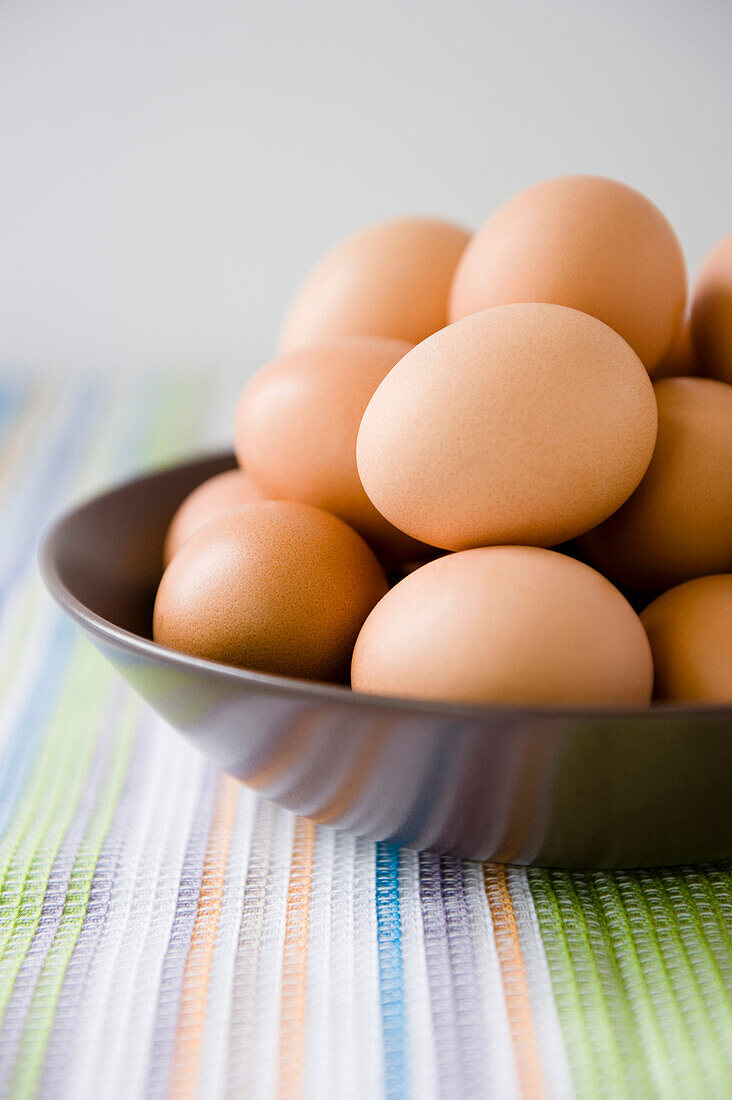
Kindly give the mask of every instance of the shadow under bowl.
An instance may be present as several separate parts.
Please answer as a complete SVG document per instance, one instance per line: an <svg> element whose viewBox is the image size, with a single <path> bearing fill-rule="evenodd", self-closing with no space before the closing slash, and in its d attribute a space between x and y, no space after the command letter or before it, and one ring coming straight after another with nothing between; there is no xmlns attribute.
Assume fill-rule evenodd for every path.
<svg viewBox="0 0 732 1100"><path fill-rule="evenodd" d="M293 812L365 837L433 852L526 865L608 868L709 861L732 856L732 800L728 791L732 753L732 706L671 706L648 709L462 706L361 695L346 688L262 674L202 660L159 646L151 640L152 605L160 576L164 533L177 506L201 481L235 465L231 454L199 459L131 481L67 513L48 530L39 552L42 574L53 597L149 704L222 769Z"/></svg>

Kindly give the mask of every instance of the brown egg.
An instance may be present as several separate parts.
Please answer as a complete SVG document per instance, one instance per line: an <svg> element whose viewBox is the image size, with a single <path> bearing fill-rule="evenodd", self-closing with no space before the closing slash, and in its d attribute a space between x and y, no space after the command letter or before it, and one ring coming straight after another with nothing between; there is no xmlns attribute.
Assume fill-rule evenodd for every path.
<svg viewBox="0 0 732 1100"><path fill-rule="evenodd" d="M157 643L203 658L271 673L326 680L342 679L347 675L353 644L367 613L388 589L384 573L366 543L342 521L322 511L300 503L264 501L223 512L196 531L180 548L163 575L155 602L153 636Z"/></svg>
<svg viewBox="0 0 732 1100"><path fill-rule="evenodd" d="M658 701L677 702L711 702L732 703L732 573L694 579L678 586L660 596L647 607L641 616L651 644L655 670L654 696Z"/></svg>
<svg viewBox="0 0 732 1100"><path fill-rule="evenodd" d="M697 373L694 350L692 341L690 320L686 319L679 330L669 350L659 364L654 368L653 375L654 382L666 377L691 377Z"/></svg>
<svg viewBox="0 0 732 1100"><path fill-rule="evenodd" d="M566 307L544 304L516 304L477 313L440 331L410 351L384 379L367 407L358 436L357 455L360 478L372 502L391 523L421 541L450 550L505 543L553 546L591 528L618 508L638 484L650 461L656 435L656 404L648 374L629 345L601 321Z"/></svg>
<svg viewBox="0 0 732 1100"><path fill-rule="evenodd" d="M692 310L692 334L701 372L710 377L732 384L732 232L716 246L707 258L702 268L693 297Z"/></svg>
<svg viewBox="0 0 732 1100"><path fill-rule="evenodd" d="M316 265L299 289L285 319L277 348L282 352L343 335L377 335L417 343L447 323L447 299L455 267L469 239L469 233L461 227L441 219L424 217L405 217L371 225L341 242Z"/></svg>
<svg viewBox="0 0 732 1100"><path fill-rule="evenodd" d="M164 546L164 564L167 565L182 544L196 530L210 519L226 509L267 499L244 471L235 469L218 474L202 483L185 499L176 512L169 527Z"/></svg>
<svg viewBox="0 0 732 1100"><path fill-rule="evenodd" d="M267 498L301 501L329 511L354 527L381 555L393 560L418 557L424 548L388 523L369 500L359 478L356 463L356 439L361 419L372 394L391 368L411 349L410 343L378 337L343 337L283 355L259 370L245 387L236 411L235 448L240 462Z"/></svg>
<svg viewBox="0 0 732 1100"><path fill-rule="evenodd" d="M646 591L662 590L691 578L732 569L732 387L720 382L698 378L672 378L660 380L655 387L658 406L658 437L653 459L638 489L621 509L579 541L587 559L615 582L627 588Z"/></svg>
<svg viewBox="0 0 732 1100"><path fill-rule="evenodd" d="M572 307L596 317L615 329L634 349L650 372L669 348L680 325L686 300L685 264L678 240L666 218L649 200L635 190L611 179L589 176L569 176L543 182L516 195L496 211L473 238L457 267L451 292L449 314L451 321L493 306L516 302L548 302Z"/></svg>
<svg viewBox="0 0 732 1100"><path fill-rule="evenodd" d="M439 558L408 576L387 594L369 615L360 633L353 653L352 684L356 691L470 703L553 705L648 704L651 694L653 673L649 643L638 617L622 595L606 579L586 565L553 551L531 547L504 546L473 549Z"/></svg>

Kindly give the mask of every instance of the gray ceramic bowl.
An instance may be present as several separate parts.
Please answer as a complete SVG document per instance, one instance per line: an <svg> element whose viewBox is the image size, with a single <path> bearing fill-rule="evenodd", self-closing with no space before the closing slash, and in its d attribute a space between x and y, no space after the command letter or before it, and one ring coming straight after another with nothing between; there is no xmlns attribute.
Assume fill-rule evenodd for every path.
<svg viewBox="0 0 732 1100"><path fill-rule="evenodd" d="M48 531L39 554L45 581L56 600L145 699L219 766L275 802L312 819L376 839L459 856L547 866L621 867L704 861L732 856L732 802L728 790L732 753L732 708L691 706L644 709L539 709L461 706L359 695L347 689L237 669L171 651L151 642L151 616L166 526L179 503L199 482L235 464L229 454L199 459L125 484L68 513Z"/></svg>

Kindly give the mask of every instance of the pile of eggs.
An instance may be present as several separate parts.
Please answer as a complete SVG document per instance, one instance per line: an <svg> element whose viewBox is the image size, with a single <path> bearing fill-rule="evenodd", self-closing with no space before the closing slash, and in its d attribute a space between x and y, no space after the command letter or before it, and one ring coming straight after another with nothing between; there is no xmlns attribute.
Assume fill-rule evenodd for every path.
<svg viewBox="0 0 732 1100"><path fill-rule="evenodd" d="M520 193L496 211L475 235L440 219L404 218L371 226L335 247L307 277L286 314L276 357L247 382L235 412L235 448L239 466L202 484L181 506L169 529L153 624L154 640L187 653L269 673L350 684L362 692L472 703L547 705L645 705L657 701L732 701L732 235L723 241L705 263L688 314L685 263L676 235L662 213L639 192L607 178L578 176L549 180Z"/></svg>

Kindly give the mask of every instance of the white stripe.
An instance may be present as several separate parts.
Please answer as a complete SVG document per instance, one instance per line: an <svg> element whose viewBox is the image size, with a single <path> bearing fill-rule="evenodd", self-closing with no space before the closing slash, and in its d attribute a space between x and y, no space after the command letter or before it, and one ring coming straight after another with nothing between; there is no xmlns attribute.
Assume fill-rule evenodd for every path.
<svg viewBox="0 0 732 1100"><path fill-rule="evenodd" d="M254 794L243 788L238 797L236 816L230 842L219 919L209 975L198 1085L200 1093L210 1097L223 1096L226 1086L228 1035L234 977L244 894L257 800Z"/></svg>
<svg viewBox="0 0 732 1100"><path fill-rule="evenodd" d="M286 924L286 908L293 841L294 817L286 811L273 807L273 835L261 938L256 964L254 1017L249 1048L246 1052L248 1085L242 1095L258 1100L267 1100L276 1095L278 1064L280 1010L283 950Z"/></svg>
<svg viewBox="0 0 732 1100"><path fill-rule="evenodd" d="M331 1003L336 991L336 978L331 969L331 923L333 911L333 867L335 836L333 830L321 827L315 830L308 915L308 933L304 1043L304 1096L316 1100L333 1093L328 1090L329 1065L332 1048L332 1038L328 1025L331 1014Z"/></svg>
<svg viewBox="0 0 732 1100"><path fill-rule="evenodd" d="M143 834L125 921L118 944L109 997L104 1010L98 1041L89 1045L92 1059L89 1080L101 1095L113 1095L120 1081L125 1081L131 1095L142 1095L148 1060L163 961L168 944L188 838L206 770L205 763L171 730L153 719L155 727L146 735L160 738L159 756L140 796L141 804L150 806L152 813ZM110 933L109 946L114 942Z"/></svg>
<svg viewBox="0 0 732 1100"><path fill-rule="evenodd" d="M355 982L355 931L352 913L354 896L355 842L351 836L334 832L331 889L331 912L329 920L330 944L329 956L324 978L329 987L328 1015L326 1024L328 1044L328 1075L327 1082L320 1095L330 1097L342 1097L346 1100L356 1095L356 1052L359 1040L354 1009L355 1000L362 995Z"/></svg>
<svg viewBox="0 0 732 1100"><path fill-rule="evenodd" d="M140 789L122 852L102 932L89 971L86 985L78 1004L79 1018L76 1042L67 1069L64 1092L67 1096L87 1096L93 1091L93 1077L97 1061L105 1030L116 1037L124 1030L124 1024L119 1009L124 999L125 979L131 977L131 957L126 949L125 934L132 904L142 904L135 887L140 875L142 855L156 850L155 833L150 837L153 820L159 826L164 824L165 814L175 805L171 795L176 783L161 785L161 798L156 795L154 784L162 779L164 768L169 768L168 755L161 752L161 742L153 735L151 717L144 712L139 723L138 737L152 740L145 762L149 779ZM105 1048L105 1058L114 1059L114 1045Z"/></svg>
<svg viewBox="0 0 732 1100"><path fill-rule="evenodd" d="M545 950L542 941L535 909L525 868L508 867L506 873L528 985L529 993L538 1045L541 1052L544 1076L549 1097L574 1097L574 1089L564 1039L560 1027Z"/></svg>
<svg viewBox="0 0 732 1100"><path fill-rule="evenodd" d="M429 983L425 957L424 931L419 890L419 853L405 850L400 855L399 875L405 1010L406 1016L408 1069L410 1094L428 1100L439 1095Z"/></svg>
<svg viewBox="0 0 732 1100"><path fill-rule="evenodd" d="M374 843L357 837L354 844L354 886L351 904L355 943L353 981L355 992L351 1008L355 1017L356 1048L354 1061L355 1077L354 1095L370 1100L374 1097L384 1095L384 1055L382 1037L377 928L375 899L376 887L376 864Z"/></svg>
<svg viewBox="0 0 732 1100"><path fill-rule="evenodd" d="M490 909L484 885L482 865L475 862L467 862L464 868L466 902L470 918L469 926L477 972L476 977L482 1003L482 1011L485 1027L488 1096L498 1098L511 1098L520 1095L513 1052L513 1045L502 977L496 946Z"/></svg>

